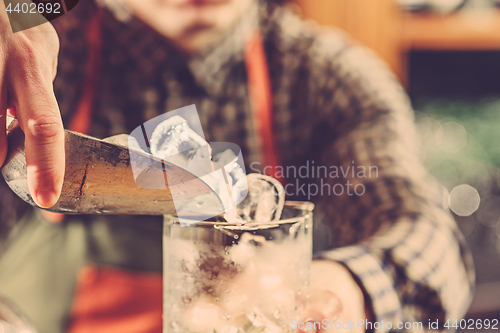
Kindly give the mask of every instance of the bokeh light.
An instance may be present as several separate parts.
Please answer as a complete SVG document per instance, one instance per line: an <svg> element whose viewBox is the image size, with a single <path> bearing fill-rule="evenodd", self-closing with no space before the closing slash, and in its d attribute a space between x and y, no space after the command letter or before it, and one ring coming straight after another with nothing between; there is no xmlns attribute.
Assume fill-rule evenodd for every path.
<svg viewBox="0 0 500 333"><path fill-rule="evenodd" d="M490 197L483 198L477 211L477 219L484 225L488 227L497 227L500 223L500 197L494 196L488 196Z"/></svg>
<svg viewBox="0 0 500 333"><path fill-rule="evenodd" d="M467 132L463 126L455 122L450 121L442 124L437 130L435 134L436 142L439 148L445 152L450 153L454 153L460 151L465 145L467 141Z"/></svg>
<svg viewBox="0 0 500 333"><path fill-rule="evenodd" d="M474 213L478 208L481 200L478 191L473 187L467 184L464 184L454 187L450 193L450 197L449 204L450 208L453 212L459 216L468 216Z"/></svg>

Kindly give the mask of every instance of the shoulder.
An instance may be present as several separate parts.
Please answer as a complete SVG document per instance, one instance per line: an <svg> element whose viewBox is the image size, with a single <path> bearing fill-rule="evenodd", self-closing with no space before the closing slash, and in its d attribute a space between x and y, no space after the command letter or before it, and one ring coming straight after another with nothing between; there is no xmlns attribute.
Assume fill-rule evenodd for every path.
<svg viewBox="0 0 500 333"><path fill-rule="evenodd" d="M379 58L377 54L357 42L341 29L330 27L324 27L301 18L290 10L284 7L275 7L269 11L269 19L272 33L274 37L273 44L277 45L278 52L283 58L284 63L289 65L289 71L297 70L308 73L309 83L309 91L313 94L322 92L346 98L359 100L360 104L372 103L385 104L389 101L393 104L407 104L406 95L399 82L386 63Z"/></svg>
<svg viewBox="0 0 500 333"><path fill-rule="evenodd" d="M322 60L330 59L344 50L353 42L341 29L330 27L323 27L312 21L305 20L298 15L289 8L280 6L275 6L269 8L265 14L264 25L265 32L272 41L274 47L281 52L307 58Z"/></svg>
<svg viewBox="0 0 500 333"><path fill-rule="evenodd" d="M273 49L284 57L297 59L302 67L306 67L311 74L330 78L334 77L338 79L343 78L352 80L356 78L368 79L368 81L376 81L380 79L392 81L397 81L386 64L374 52L355 41L352 37L339 28L321 26L312 21L305 20L297 15L289 8L277 6L267 10L267 36Z"/></svg>

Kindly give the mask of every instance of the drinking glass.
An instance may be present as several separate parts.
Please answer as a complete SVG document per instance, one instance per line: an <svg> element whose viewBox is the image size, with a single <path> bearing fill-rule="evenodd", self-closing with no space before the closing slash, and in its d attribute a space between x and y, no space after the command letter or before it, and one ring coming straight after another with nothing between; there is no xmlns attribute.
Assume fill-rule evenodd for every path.
<svg viewBox="0 0 500 333"><path fill-rule="evenodd" d="M306 202L286 202L281 220L264 223L233 224L225 222L204 221L181 227L177 218L173 216L164 216L164 235L163 244L164 266L164 333L285 333L292 332L290 323L307 304L308 298L309 272L312 256L312 213L314 204Z"/></svg>

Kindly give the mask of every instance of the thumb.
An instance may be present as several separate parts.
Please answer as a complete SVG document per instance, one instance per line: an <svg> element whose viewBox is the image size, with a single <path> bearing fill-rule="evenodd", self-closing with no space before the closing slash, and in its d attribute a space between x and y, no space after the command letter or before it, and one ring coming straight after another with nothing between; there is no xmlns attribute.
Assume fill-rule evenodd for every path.
<svg viewBox="0 0 500 333"><path fill-rule="evenodd" d="M321 324L325 317L324 313L316 307L308 307L301 315L298 326L297 333L313 333L320 332L321 328Z"/></svg>

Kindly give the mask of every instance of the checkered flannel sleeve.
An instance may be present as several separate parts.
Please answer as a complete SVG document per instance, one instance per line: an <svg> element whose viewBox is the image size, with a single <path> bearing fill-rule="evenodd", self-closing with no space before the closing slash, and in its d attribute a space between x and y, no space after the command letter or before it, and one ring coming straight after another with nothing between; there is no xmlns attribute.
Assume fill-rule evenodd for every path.
<svg viewBox="0 0 500 333"><path fill-rule="evenodd" d="M440 329L447 319L461 318L469 306L473 290L474 274L469 253L463 238L450 214L442 209L442 189L426 172L419 160L418 143L411 106L402 88L384 63L363 47L352 44L328 59L327 64L317 64L311 68L321 68L323 73L314 73L310 88L318 92L315 108L322 114L317 118L328 124L334 134L327 149L321 152L320 158L323 165L372 169L373 173L369 176L354 177L350 172L343 178L329 180L333 184L350 182L352 188L359 183L364 189L364 195L321 196L318 211L326 212L317 218L329 231L335 248L318 254L316 258L331 259L344 264L359 280L374 315L373 322L391 322L394 328L398 322L422 322L423 330L429 330L427 321L439 319ZM312 49L314 53L321 49L322 39L318 38L319 45ZM375 331L387 331L387 325ZM419 331L416 326L408 331Z"/></svg>

